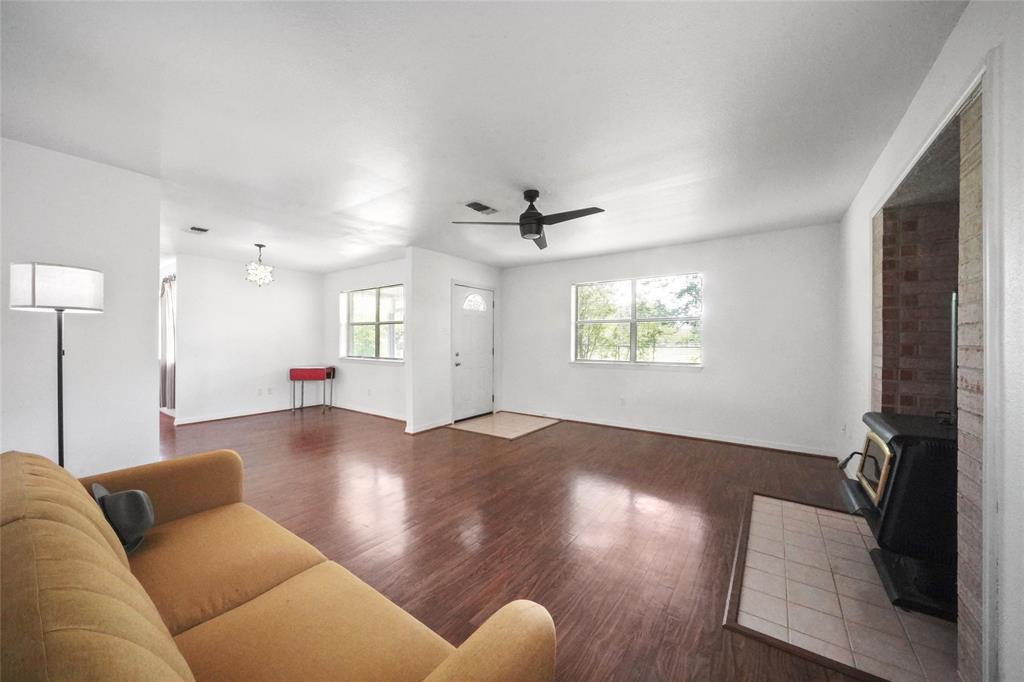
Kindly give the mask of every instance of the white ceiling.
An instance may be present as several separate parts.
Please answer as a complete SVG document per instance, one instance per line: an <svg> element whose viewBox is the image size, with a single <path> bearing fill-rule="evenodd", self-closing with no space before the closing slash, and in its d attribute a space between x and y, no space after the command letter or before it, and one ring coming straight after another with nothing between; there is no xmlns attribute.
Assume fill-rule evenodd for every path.
<svg viewBox="0 0 1024 682"><path fill-rule="evenodd" d="M254 241L266 241L268 263L321 271L387 257L409 243L501 266L574 257L839 219L889 136L966 3L472 3L2 3L2 129L5 136L156 176L165 182L162 241L165 253L196 253L248 259ZM607 213L551 227L544 253L519 238L516 228L472 228L448 224L481 216L460 205L475 199L501 210L485 219L516 220L528 187L541 190L540 211L554 212L597 204ZM201 238L183 231L194 223L212 230Z"/></svg>

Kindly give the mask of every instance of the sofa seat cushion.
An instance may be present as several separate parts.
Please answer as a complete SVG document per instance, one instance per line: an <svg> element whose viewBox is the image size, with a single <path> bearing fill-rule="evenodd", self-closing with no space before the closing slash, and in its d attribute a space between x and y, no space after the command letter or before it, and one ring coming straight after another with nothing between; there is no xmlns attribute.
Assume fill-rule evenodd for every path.
<svg viewBox="0 0 1024 682"><path fill-rule="evenodd" d="M296 576L251 601L191 629L174 638L197 680L219 681L302 680L306 682L348 680L402 682L421 681L455 650L450 644L338 564L327 561Z"/></svg>
<svg viewBox="0 0 1024 682"><path fill-rule="evenodd" d="M175 635L253 599L301 572L326 560L318 550L256 510L241 502L219 507L155 526L147 534L140 548L129 557L132 572L148 593L171 633Z"/></svg>

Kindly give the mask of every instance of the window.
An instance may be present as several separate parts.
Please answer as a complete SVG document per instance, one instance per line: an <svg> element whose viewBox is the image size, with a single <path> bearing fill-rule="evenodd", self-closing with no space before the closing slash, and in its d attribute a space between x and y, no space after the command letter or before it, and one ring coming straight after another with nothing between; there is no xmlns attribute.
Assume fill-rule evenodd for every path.
<svg viewBox="0 0 1024 682"><path fill-rule="evenodd" d="M402 284L348 292L341 295L347 298L347 306L342 306L344 332L342 336L344 340L342 355L355 358L400 359L404 358L404 289Z"/></svg>
<svg viewBox="0 0 1024 682"><path fill-rule="evenodd" d="M481 312L486 312L488 308L485 299L480 295L476 293L471 293L466 296L462 306L463 310L467 310Z"/></svg>
<svg viewBox="0 0 1024 682"><path fill-rule="evenodd" d="M692 364L700 364L702 360L702 345L703 279L700 273L577 284L574 288L574 332L573 357L574 361Z"/></svg>

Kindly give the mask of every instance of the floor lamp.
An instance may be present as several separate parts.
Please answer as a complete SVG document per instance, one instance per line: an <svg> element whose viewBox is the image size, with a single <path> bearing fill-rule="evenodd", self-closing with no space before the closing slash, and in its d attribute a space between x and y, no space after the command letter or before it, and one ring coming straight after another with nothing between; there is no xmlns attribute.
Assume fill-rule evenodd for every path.
<svg viewBox="0 0 1024 682"><path fill-rule="evenodd" d="M39 263L12 263L10 267L10 308L14 310L56 312L57 318L57 402L58 464L64 467L63 408L63 322L65 313L103 313L104 274L100 271L79 267Z"/></svg>

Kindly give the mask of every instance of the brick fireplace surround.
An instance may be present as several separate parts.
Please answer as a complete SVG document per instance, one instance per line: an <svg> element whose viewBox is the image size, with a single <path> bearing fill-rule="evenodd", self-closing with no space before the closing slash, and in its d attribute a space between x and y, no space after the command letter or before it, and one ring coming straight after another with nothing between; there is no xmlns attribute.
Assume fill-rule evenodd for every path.
<svg viewBox="0 0 1024 682"><path fill-rule="evenodd" d="M960 112L959 202L897 207L880 211L873 219L873 242L872 409L908 414L932 414L952 408L949 356L950 290L958 289L958 326L956 396L958 435L958 672L965 682L982 680L981 646L982 636L982 515L983 333L981 148L982 122L981 97L976 97Z"/></svg>

